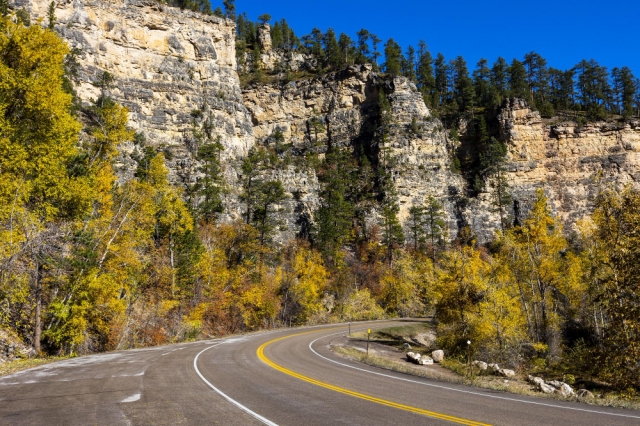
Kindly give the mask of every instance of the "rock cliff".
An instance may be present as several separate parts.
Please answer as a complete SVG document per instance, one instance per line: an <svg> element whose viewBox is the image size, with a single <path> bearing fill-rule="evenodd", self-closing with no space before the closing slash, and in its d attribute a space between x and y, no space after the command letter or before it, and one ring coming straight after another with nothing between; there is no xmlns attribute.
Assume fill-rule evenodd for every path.
<svg viewBox="0 0 640 426"><path fill-rule="evenodd" d="M422 204L429 195L437 198L444 206L452 238L462 225L469 224L481 241L489 239L499 222L487 192L468 199L465 179L449 170L455 146L440 122L432 116L414 85L404 78L388 78L375 73L369 65L351 66L340 72L306 80L256 85L241 90L236 68L234 22L164 6L152 0L63 0L56 2L56 31L81 53L77 95L85 104L101 95L96 82L105 70L116 78L109 95L130 109L130 126L145 136L147 143L166 152L171 181L185 186L198 178L191 131L193 110L208 115L225 149L223 153L225 172L231 191L224 220L238 219L243 211L238 199L239 161L254 144L270 145L270 137L277 128L283 133L290 157L301 159L310 151L322 156L329 146L346 148L366 155L376 165L383 150L388 151L396 164L392 173L399 197L401 220L406 220L410 206ZM570 122L544 121L522 101L508 99L497 114L498 133L508 146L507 177L514 199L513 212L516 217L524 216L537 188L542 187L550 198L552 208L570 230L577 219L590 212L599 187L607 183L636 183L640 175L640 121L625 124L595 123L580 127ZM272 173L281 180L290 198L280 207L284 224L279 240L307 233L312 222L312 212L318 207L320 186L314 169L294 160ZM315 67L312 57L272 50L264 27L261 32L262 64L270 71L283 61L296 70ZM392 107L391 132L386 146L379 146L379 91L383 89ZM131 177L136 166L135 158L142 148L132 142L123 147L118 172L123 180ZM49 0L11 0L12 7L28 9L33 19L45 17Z"/></svg>
<svg viewBox="0 0 640 426"><path fill-rule="evenodd" d="M516 204L516 215L522 215L535 194L535 188L543 188L550 201L551 207L565 225L566 231L571 232L577 220L592 212L596 195L606 184L619 188L627 184L637 185L640 177L640 120L626 123L608 122L598 122L580 126L572 121L563 121L557 118L542 120L537 112L532 111L523 100L511 99L504 103L498 117L500 136L506 141L509 152L507 160L508 178Z"/></svg>

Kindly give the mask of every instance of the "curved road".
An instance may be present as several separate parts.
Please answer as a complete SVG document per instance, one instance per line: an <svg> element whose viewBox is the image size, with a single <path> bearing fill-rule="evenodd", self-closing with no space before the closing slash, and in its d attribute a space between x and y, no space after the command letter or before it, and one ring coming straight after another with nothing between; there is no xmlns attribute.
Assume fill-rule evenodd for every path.
<svg viewBox="0 0 640 426"><path fill-rule="evenodd" d="M374 368L345 360L333 354L327 346L333 339L346 333L346 325L289 329L231 338L81 357L54 363L0 378L0 425L93 425L201 424L334 425L338 424L361 425L487 424L506 425L640 425L640 412L538 398L531 398L494 391L444 383ZM373 322L354 325L352 329L387 327L391 322Z"/></svg>

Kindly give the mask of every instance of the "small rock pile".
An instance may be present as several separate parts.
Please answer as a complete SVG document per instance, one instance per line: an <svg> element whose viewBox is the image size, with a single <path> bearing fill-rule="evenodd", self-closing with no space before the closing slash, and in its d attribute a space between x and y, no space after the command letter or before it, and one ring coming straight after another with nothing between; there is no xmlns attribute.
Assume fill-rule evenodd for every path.
<svg viewBox="0 0 640 426"><path fill-rule="evenodd" d="M549 381L545 381L543 378L529 375L528 380L531 384L535 385L541 392L549 394L559 394L566 397L576 396L580 399L590 399L594 397L593 393L585 389L581 389L576 392L569 384L557 380Z"/></svg>
<svg viewBox="0 0 640 426"><path fill-rule="evenodd" d="M472 362L472 365L476 367L480 370L484 371L488 370L492 372L493 374L500 375L507 378L512 378L516 375L515 371L510 369L502 368L496 363L491 363L487 364L486 362L476 360Z"/></svg>
<svg viewBox="0 0 640 426"><path fill-rule="evenodd" d="M420 353L409 352L406 354L407 360L419 365L431 365L435 362L437 363L441 362L444 358L444 352L441 350L436 350L432 352L431 356L424 355L418 354Z"/></svg>

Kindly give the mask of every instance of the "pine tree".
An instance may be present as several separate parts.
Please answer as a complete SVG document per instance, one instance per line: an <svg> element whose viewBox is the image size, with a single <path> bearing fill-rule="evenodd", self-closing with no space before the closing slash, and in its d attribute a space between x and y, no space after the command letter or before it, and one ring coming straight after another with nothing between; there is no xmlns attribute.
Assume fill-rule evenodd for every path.
<svg viewBox="0 0 640 426"><path fill-rule="evenodd" d="M444 105L448 103L449 97L448 89L449 87L449 68L447 64L444 56L439 52L435 61L435 85L437 96L438 102L438 106Z"/></svg>
<svg viewBox="0 0 640 426"><path fill-rule="evenodd" d="M223 0L223 4L226 18L231 19L229 20L235 21L236 19L236 13L235 0Z"/></svg>
<svg viewBox="0 0 640 426"><path fill-rule="evenodd" d="M318 246L328 259L333 259L336 253L344 244L350 240L350 234L354 212L354 207L348 198L348 184L347 180L350 174L348 165L350 160L346 152L338 150L333 150L328 153L322 166L321 181L323 186L319 195L321 202L320 207L314 215L316 226L315 236Z"/></svg>
<svg viewBox="0 0 640 426"><path fill-rule="evenodd" d="M280 223L274 217L274 206L280 203L286 199L286 195L281 182L271 180L260 182L257 186L256 198L254 201L254 209L252 213L253 222L260 235L260 245L264 245L266 241L272 234L274 230Z"/></svg>
<svg viewBox="0 0 640 426"><path fill-rule="evenodd" d="M492 92L494 90L491 84L491 71L488 67L488 61L483 58L476 64L476 69L473 74L473 81L475 89L475 94L479 105L490 107L495 96Z"/></svg>
<svg viewBox="0 0 640 426"><path fill-rule="evenodd" d="M608 72L606 67L600 66L595 60L591 59L590 61L583 60L575 67L578 82L577 84L578 92L583 107L587 112L588 117L593 120L603 119L606 118L606 106L609 102L609 95L611 91L608 81Z"/></svg>
<svg viewBox="0 0 640 426"><path fill-rule="evenodd" d="M196 193L202 199L198 204L197 212L199 217L206 222L214 222L218 215L224 211L222 196L224 192L224 178L222 173L222 169L220 155L224 148L221 142L221 138L219 135L214 142L210 142L199 148L197 158L201 161L202 165L199 171L205 176L197 183Z"/></svg>
<svg viewBox="0 0 640 426"><path fill-rule="evenodd" d="M459 111L464 112L468 111L473 112L475 105L475 96L473 84L468 72L466 61L459 55L451 64L451 68L453 75L454 98L459 106Z"/></svg>
<svg viewBox="0 0 640 426"><path fill-rule="evenodd" d="M413 205L409 210L409 215L408 226L411 233L415 251L425 243L426 239L424 227L424 216L425 208L422 206L417 206Z"/></svg>
<svg viewBox="0 0 640 426"><path fill-rule="evenodd" d="M325 57L327 65L334 70L340 69L344 64L344 58L341 52L340 46L337 41L335 31L330 27L325 34L323 38L324 57Z"/></svg>
<svg viewBox="0 0 640 426"><path fill-rule="evenodd" d="M364 64L372 61L369 57L370 53L369 44L370 35L369 31L363 28L357 34L357 48L356 63L360 64Z"/></svg>
<svg viewBox="0 0 640 426"><path fill-rule="evenodd" d="M352 39L347 35L341 32L339 39L338 44L340 48L342 63L346 65L352 64L356 55L356 50L355 45Z"/></svg>
<svg viewBox="0 0 640 426"><path fill-rule="evenodd" d="M421 40L418 45L418 53L417 78L418 87L423 96L428 107L437 107L436 90L436 85L433 68L433 60L425 42Z"/></svg>
<svg viewBox="0 0 640 426"><path fill-rule="evenodd" d="M435 263L436 255L437 245L441 243L446 235L446 223L444 219L444 213L442 204L432 196L428 196L430 197L426 200L423 217L425 229L425 238L429 241L431 250L431 258Z"/></svg>
<svg viewBox="0 0 640 426"><path fill-rule="evenodd" d="M416 54L415 50L413 46L409 45L406 52L406 56L402 58L401 69L402 67L402 75L407 78L413 83L417 83L416 72Z"/></svg>
<svg viewBox="0 0 640 426"><path fill-rule="evenodd" d="M514 59L508 69L509 94L510 96L524 99L529 99L529 87L527 79L527 73L523 63L515 59Z"/></svg>
<svg viewBox="0 0 640 426"><path fill-rule="evenodd" d="M495 104L500 104L503 99L507 97L509 85L509 68L505 58L499 57L493 65L491 71L491 82L495 92L493 102Z"/></svg>
<svg viewBox="0 0 640 426"><path fill-rule="evenodd" d="M55 9L56 5L54 1L52 1L49 5L47 11L48 23L48 27L51 31L55 29L56 16L55 15Z"/></svg>
<svg viewBox="0 0 640 426"><path fill-rule="evenodd" d="M546 97L548 93L548 72L546 60L540 55L534 52L527 53L523 63L526 67L528 84L529 86L529 103L532 108L537 108L543 112L545 105L548 101Z"/></svg>
<svg viewBox="0 0 640 426"><path fill-rule="evenodd" d="M385 62L383 66L384 71L388 74L393 76L397 76L402 75L402 65L403 57L401 49L399 45L391 38L385 44Z"/></svg>
<svg viewBox="0 0 640 426"><path fill-rule="evenodd" d="M375 69L377 70L378 68L378 60L381 55L381 54L378 49L379 44L383 41L374 34L370 33L370 38L373 48L373 53L372 53L374 60Z"/></svg>

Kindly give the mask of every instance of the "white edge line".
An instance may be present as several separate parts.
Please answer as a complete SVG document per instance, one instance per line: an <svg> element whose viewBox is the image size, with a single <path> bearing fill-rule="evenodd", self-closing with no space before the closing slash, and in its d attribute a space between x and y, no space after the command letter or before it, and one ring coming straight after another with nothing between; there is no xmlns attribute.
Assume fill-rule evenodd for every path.
<svg viewBox="0 0 640 426"><path fill-rule="evenodd" d="M197 354L195 358L193 364L196 372L204 382L216 392L228 401L245 412L266 425L271 426L278 426L277 424L256 413L238 402L227 395L221 391L212 384L202 375L197 366L197 361L200 355L204 352L218 345L218 344L211 346L206 348Z"/></svg>
<svg viewBox="0 0 640 426"><path fill-rule="evenodd" d="M469 391L438 385L423 382L385 374L349 365L333 360L321 355L312 348L312 345L317 341L323 338L345 333L343 332L339 332L320 337L312 341L309 345L309 349L317 356L331 362L339 365L368 373L399 380L437 388L485 397L510 401L556 408L599 414L614 416L637 419L640 419L640 416L636 416L614 413L564 406L524 400L487 394L479 392Z"/></svg>

